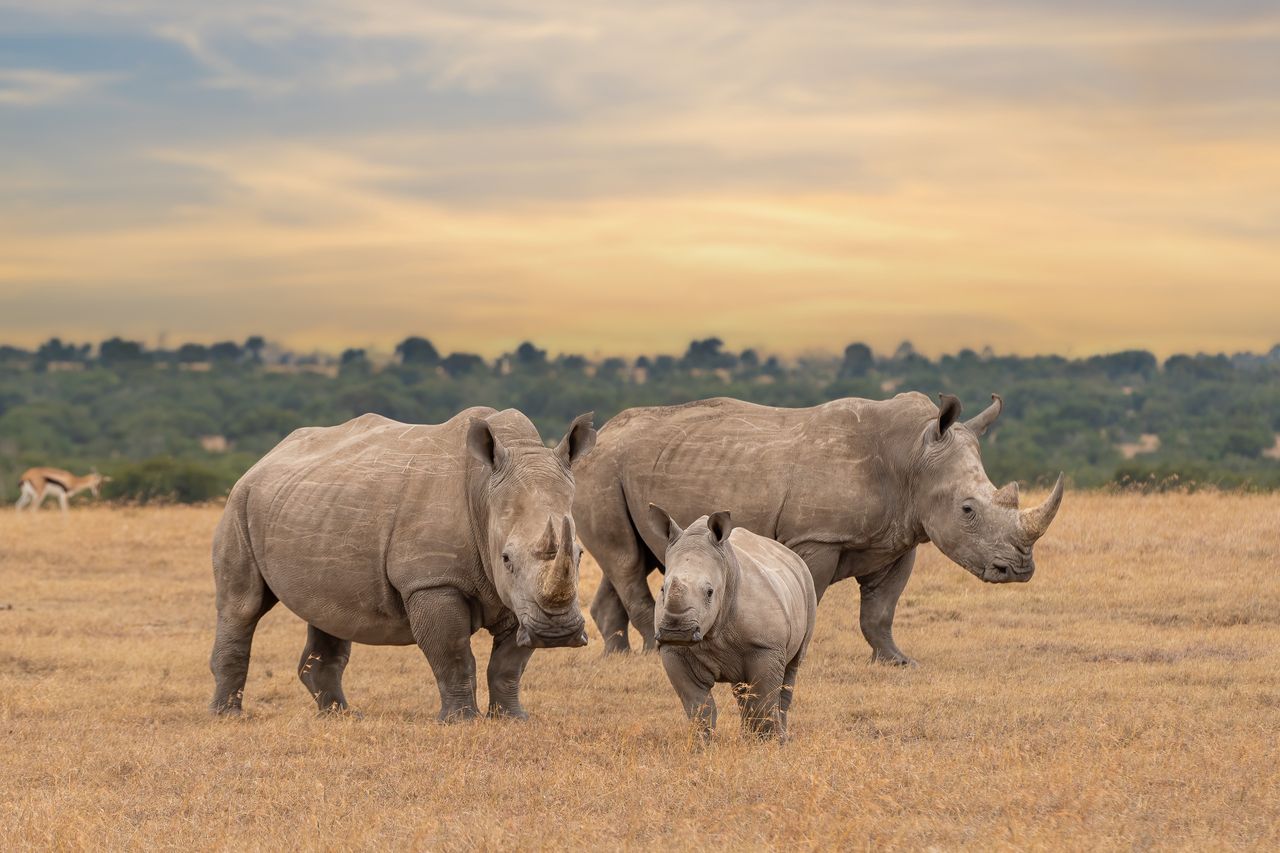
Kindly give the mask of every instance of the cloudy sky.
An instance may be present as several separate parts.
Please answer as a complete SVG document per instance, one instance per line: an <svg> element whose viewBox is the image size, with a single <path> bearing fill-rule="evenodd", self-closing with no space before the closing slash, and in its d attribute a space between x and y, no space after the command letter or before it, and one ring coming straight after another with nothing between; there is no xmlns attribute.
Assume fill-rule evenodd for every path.
<svg viewBox="0 0 1280 853"><path fill-rule="evenodd" d="M1158 351L1262 349L1280 341L1280 12L1274 2L1102 0L890 4L846 2L525 2L54 0L0 3L0 341L30 344L47 337L209 340L257 332L300 347L389 346L409 332L428 335L442 348L498 353L529 337L554 350L599 353L679 350L695 334L783 353L836 348L855 338L887 350L906 337L928 353L989 344L1001 351L1086 353L1138 345Z"/></svg>

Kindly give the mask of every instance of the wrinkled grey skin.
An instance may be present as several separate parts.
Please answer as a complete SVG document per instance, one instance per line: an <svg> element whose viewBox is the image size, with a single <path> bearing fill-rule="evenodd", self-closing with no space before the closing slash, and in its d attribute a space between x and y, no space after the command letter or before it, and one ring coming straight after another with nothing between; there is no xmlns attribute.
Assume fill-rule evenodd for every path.
<svg viewBox="0 0 1280 853"><path fill-rule="evenodd" d="M240 713L254 626L278 600L309 624L298 674L322 711L348 709L341 682L353 642L378 645L418 645L426 655L440 691L442 721L477 717L475 662L469 637L483 626L494 636L488 672L489 715L526 718L518 696L521 676L535 647L584 646L587 638L577 602L578 550L571 516L574 482L571 469L595 444L590 413L577 418L555 450L545 447L532 423L520 411L471 408L440 425L407 425L369 414L335 427L298 429L246 473L231 492L212 547L217 596L217 633L210 663L217 687L210 707L216 714Z"/></svg>
<svg viewBox="0 0 1280 853"><path fill-rule="evenodd" d="M960 401L945 394L939 407L920 393L906 393L885 401L846 398L805 409L772 408L721 397L672 407L627 409L600 430L599 446L578 472L574 512L583 544L600 564L605 576L590 609L606 641L606 652L628 650L627 619L642 636L646 650L653 647L653 602L645 577L661 567L666 535L647 515L649 502L663 506L678 521L690 521L707 505L726 507L739 524L790 547L808 564L819 601L829 585L854 576L861 586L860 628L872 649L872 660L900 664L912 663L893 642L892 626L896 603L910 575L917 546L928 541L977 577L992 583L1029 581L1033 573L1032 545L1050 524L1062 498L1062 477L1043 506L1019 511L1016 483L997 490L983 469L977 440L1000 414L1001 398L969 422L960 422Z"/></svg>
<svg viewBox="0 0 1280 853"><path fill-rule="evenodd" d="M787 720L797 675L813 633L818 603L809 569L795 553L775 541L734 526L727 511L698 518L684 531L658 506L650 506L650 517L655 526L667 530L666 573L655 615L654 628L662 663L685 711L706 738L716 729L716 706L710 692L715 683L732 683L746 729L759 737L787 738Z"/></svg>

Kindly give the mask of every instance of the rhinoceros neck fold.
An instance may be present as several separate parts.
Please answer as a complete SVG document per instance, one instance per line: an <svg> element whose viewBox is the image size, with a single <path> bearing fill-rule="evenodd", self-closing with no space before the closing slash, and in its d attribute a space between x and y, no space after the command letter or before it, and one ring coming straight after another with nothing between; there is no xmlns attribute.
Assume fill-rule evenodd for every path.
<svg viewBox="0 0 1280 853"><path fill-rule="evenodd" d="M468 514L481 568L489 584L493 586L493 568L491 564L491 555L489 527L489 503L487 497L489 474L488 470L477 464L468 464L466 468L466 492L468 507Z"/></svg>

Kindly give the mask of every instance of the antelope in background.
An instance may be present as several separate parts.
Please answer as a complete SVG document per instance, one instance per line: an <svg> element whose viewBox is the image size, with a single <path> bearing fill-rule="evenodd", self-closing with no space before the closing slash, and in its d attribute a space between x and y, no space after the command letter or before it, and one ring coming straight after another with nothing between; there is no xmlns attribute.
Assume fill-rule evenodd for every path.
<svg viewBox="0 0 1280 853"><path fill-rule="evenodd" d="M88 490L96 498L99 494L100 485L105 482L109 482L111 478L102 476L95 470L86 476L80 477L61 469L42 467L28 469L20 478L21 493L16 505L16 510L20 511L30 505L33 512L39 508L50 494L57 497L63 513L67 512L69 499L78 493Z"/></svg>

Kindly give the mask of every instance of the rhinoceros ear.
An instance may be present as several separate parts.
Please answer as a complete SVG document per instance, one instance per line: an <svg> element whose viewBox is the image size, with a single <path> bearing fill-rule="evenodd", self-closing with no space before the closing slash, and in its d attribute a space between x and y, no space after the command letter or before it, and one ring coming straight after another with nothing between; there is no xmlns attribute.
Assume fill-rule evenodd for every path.
<svg viewBox="0 0 1280 853"><path fill-rule="evenodd" d="M571 467L594 447L596 440L596 431L592 428L593 412L588 412L574 419L564 437L555 450L556 454L567 467Z"/></svg>
<svg viewBox="0 0 1280 853"><path fill-rule="evenodd" d="M493 432L490 424L486 420L478 418L472 418L469 425L467 437L467 446L471 455L491 469L495 469L505 458L506 452L499 440Z"/></svg>
<svg viewBox="0 0 1280 853"><path fill-rule="evenodd" d="M666 532L668 545L683 535L684 531L664 509L656 504L650 503L649 508L650 518L660 531Z"/></svg>
<svg viewBox="0 0 1280 853"><path fill-rule="evenodd" d="M938 422L938 435L942 436L958 419L962 409L959 399L952 395L943 393L939 395L940 399Z"/></svg>
<svg viewBox="0 0 1280 853"><path fill-rule="evenodd" d="M728 511L718 511L711 514L708 518L708 528L718 544L723 545L732 532L734 526Z"/></svg>

